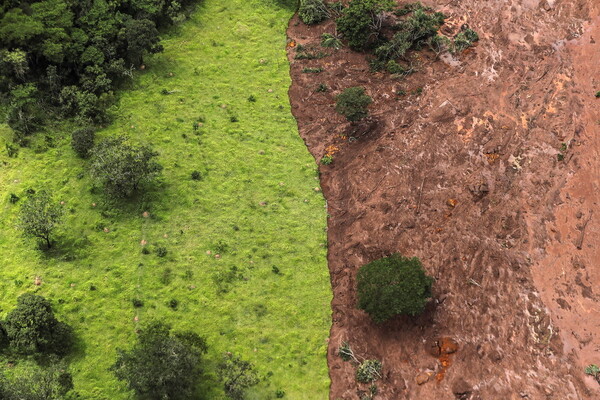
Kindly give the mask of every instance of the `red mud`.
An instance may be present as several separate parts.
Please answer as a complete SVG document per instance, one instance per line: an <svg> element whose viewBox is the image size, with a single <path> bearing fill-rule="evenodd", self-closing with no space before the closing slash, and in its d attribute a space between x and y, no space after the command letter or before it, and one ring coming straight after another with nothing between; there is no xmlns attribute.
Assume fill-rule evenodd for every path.
<svg viewBox="0 0 600 400"><path fill-rule="evenodd" d="M600 85L600 11L593 0L439 0L424 2L473 27L482 37L477 46L454 59L436 60L431 53L423 52L420 70L404 80L395 80L385 73L370 74L364 55L343 49L317 60L294 60L295 49L289 50L293 83L289 94L302 137L317 160L335 147L333 164L321 167L322 186L328 202L329 265L334 296L332 303L333 317L328 356L331 380L331 399L358 399L368 388L355 382L355 367L337 356L337 348L346 340L360 357L382 360L383 370L375 399L558 399L600 399L599 385L584 376L583 369L587 363L600 364L600 297L594 284L600 277L600 212L598 208L600 100L593 98ZM355 272L364 263L394 252L420 257L429 273L435 277L434 300L419 318L399 318L378 326L355 307ZM361 85L373 99L370 118L352 127L334 111L334 97L344 88ZM310 28L293 18L288 31L291 40L319 51L320 34L335 29L331 21ZM432 343L451 337L458 349L446 358L431 352ZM303 67L324 67L322 74L302 73ZM330 92L314 92L320 83L328 84Z"/></svg>

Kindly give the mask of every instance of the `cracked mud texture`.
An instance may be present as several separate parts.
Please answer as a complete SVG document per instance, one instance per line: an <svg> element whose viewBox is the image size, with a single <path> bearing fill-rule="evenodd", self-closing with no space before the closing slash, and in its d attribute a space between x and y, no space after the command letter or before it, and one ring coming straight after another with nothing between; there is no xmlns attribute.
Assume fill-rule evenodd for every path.
<svg viewBox="0 0 600 400"><path fill-rule="evenodd" d="M334 296L332 303L333 317L328 353L331 380L330 399L359 399L370 387L356 383L354 366L337 356L338 347L346 340L359 357L382 360L383 370L375 399L600 399L599 385L583 373L584 365L600 362L600 290L593 285L600 278L600 213L598 209L600 101L593 96L600 87L600 4L591 0L442 0L422 2L450 16L447 33L466 23L481 35L477 45L454 58L446 54L437 60L432 52L421 52L418 71L400 81L385 73L371 73L364 55L344 48L338 51L319 47L321 33L335 31L332 20L309 28L294 17L288 29L289 41L333 54L318 60L294 60L295 48L289 47L293 83L289 94L302 137L318 162L330 146L337 147L332 165L321 165L321 183L328 202L329 265ZM420 257L429 274L435 278L433 301L419 318L400 317L381 325L374 324L364 312L356 309L355 276L358 268L369 261L394 252ZM362 85L373 99L369 119L352 126L334 111L335 98L344 88ZM324 68L322 73L302 73L303 67ZM321 82L329 87L328 93L314 92ZM451 353L443 352L450 342Z"/></svg>

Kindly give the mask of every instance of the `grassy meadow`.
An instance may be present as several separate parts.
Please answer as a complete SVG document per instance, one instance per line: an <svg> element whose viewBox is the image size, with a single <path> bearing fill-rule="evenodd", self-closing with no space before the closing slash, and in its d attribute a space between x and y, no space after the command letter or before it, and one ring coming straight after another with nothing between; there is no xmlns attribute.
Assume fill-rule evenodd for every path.
<svg viewBox="0 0 600 400"><path fill-rule="evenodd" d="M36 134L30 147L20 149L17 158L9 158L4 149L12 134L6 125L0 125L0 318L13 308L20 293L35 292L51 300L59 318L75 327L78 348L69 359L75 387L83 399L129 400L134 397L108 370L119 348L128 348L134 343L136 329L151 320L159 319L171 323L176 330L192 330L206 337L210 347L201 391L206 399L224 398L212 368L227 350L253 362L264 381L249 392L248 399L271 399L279 389L290 399L327 399L329 383L326 361L327 338L329 333L331 292L326 261L326 205L318 186L317 168L299 136L286 93L291 81L285 52L287 23L293 10L276 6L272 0L203 0L189 20L163 35L164 53L145 58L145 70L137 73L129 88L118 93L119 101L113 109L114 123L97 133L99 138L126 133L134 143L148 143L157 150L164 171L158 184L133 200L117 204L109 203L100 190L93 190L85 160L78 159L70 146L71 125L61 125ZM25 239L16 227L19 204L8 202L11 192L22 198L28 188L52 190L56 200L65 202L65 221L57 236L57 247L46 253L37 249L35 240ZM144 307L134 308L132 299L141 299ZM7 373L28 367L23 361ZM200 181L190 178L193 171L200 172ZM41 286L33 284L36 277L41 278ZM156 249L167 249L161 258Z"/></svg>

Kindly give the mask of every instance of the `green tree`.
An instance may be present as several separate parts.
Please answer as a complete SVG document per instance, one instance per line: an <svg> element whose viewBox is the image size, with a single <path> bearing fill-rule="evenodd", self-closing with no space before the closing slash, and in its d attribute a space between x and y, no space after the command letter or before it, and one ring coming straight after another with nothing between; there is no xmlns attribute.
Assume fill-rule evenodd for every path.
<svg viewBox="0 0 600 400"><path fill-rule="evenodd" d="M159 44L160 39L158 35L158 31L154 22L147 19L143 19L139 20L135 19L130 19L125 24L125 35L127 43L128 55L128 59L135 65L141 65L143 62L143 55L147 52L154 53L163 52L163 46Z"/></svg>
<svg viewBox="0 0 600 400"><path fill-rule="evenodd" d="M17 376L9 381L0 377L0 399L7 400L66 400L69 398L76 398L71 374L67 370L63 363L59 363L54 360L46 369L37 368L33 370L30 369ZM73 397L68 396L73 394Z"/></svg>
<svg viewBox="0 0 600 400"><path fill-rule="evenodd" d="M329 11L327 6L323 0L300 0L300 6L299 4L298 14L300 18L305 24L309 25L316 24L323 21L329 17Z"/></svg>
<svg viewBox="0 0 600 400"><path fill-rule="evenodd" d="M153 159L159 154L155 152L148 146L135 146L127 143L127 138L121 136L119 137L106 139L101 142L92 150L91 167L92 177L102 184L109 195L116 197L128 197L140 188L142 184L150 182L161 172L162 166Z"/></svg>
<svg viewBox="0 0 600 400"><path fill-rule="evenodd" d="M368 105L372 103L372 98L365 94L364 88L360 87L352 87L346 89L336 97L336 111L346 117L348 121L355 122L365 118L368 114Z"/></svg>
<svg viewBox="0 0 600 400"><path fill-rule="evenodd" d="M180 399L184 400L194 398L194 389L200 379L201 367L201 357L207 350L206 341L195 333L172 334L170 326L159 322L154 322L139 332L138 341L130 351L118 350L117 361L111 369L119 380L125 381L130 389L134 390L137 395L144 399L157 400L173 400Z"/></svg>
<svg viewBox="0 0 600 400"><path fill-rule="evenodd" d="M74 151L82 158L87 158L90 152L94 145L95 135L95 129L91 127L85 127L73 131L72 136L71 144Z"/></svg>
<svg viewBox="0 0 600 400"><path fill-rule="evenodd" d="M422 313L427 302L431 295L432 278L426 275L419 259L415 257L411 258L404 257L399 254L394 254L371 262L361 267L357 275L358 308L367 312L375 322L380 323L400 314L415 316Z"/></svg>
<svg viewBox="0 0 600 400"><path fill-rule="evenodd" d="M223 361L218 366L218 373L219 377L223 383L225 393L230 399L237 400L243 400L245 397L245 393L248 388L256 385L259 381L257 374L253 366L250 362L243 360L238 356L233 355L232 353L226 353Z"/></svg>
<svg viewBox="0 0 600 400"><path fill-rule="evenodd" d="M43 190L29 196L22 206L20 211L19 220L19 225L25 235L37 238L43 240L47 247L51 249L52 243L51 238L56 228L62 221L63 210L61 206L55 202L47 191Z"/></svg>
<svg viewBox="0 0 600 400"><path fill-rule="evenodd" d="M396 4L393 0L352 0L347 8L342 11L342 16L336 20L337 29L348 41L349 46L356 50L364 50L377 41L381 28L383 13L392 10Z"/></svg>
<svg viewBox="0 0 600 400"><path fill-rule="evenodd" d="M30 294L22 294L17 301L17 307L8 313L5 323L6 333L10 344L10 348L18 353L27 354L54 354L62 356L70 351L72 344L72 331L68 325L57 320L52 309L50 302L41 296Z"/></svg>

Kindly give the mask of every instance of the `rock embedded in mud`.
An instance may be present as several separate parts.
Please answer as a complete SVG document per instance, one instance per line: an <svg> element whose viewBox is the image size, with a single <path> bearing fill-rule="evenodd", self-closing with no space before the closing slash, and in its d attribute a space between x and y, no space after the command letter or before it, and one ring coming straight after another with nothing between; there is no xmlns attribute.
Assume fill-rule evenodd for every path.
<svg viewBox="0 0 600 400"><path fill-rule="evenodd" d="M418 385L422 385L429 381L430 375L429 373L425 372L421 372L415 377L415 381Z"/></svg>
<svg viewBox="0 0 600 400"><path fill-rule="evenodd" d="M470 397L472 390L472 386L461 377L455 380L452 386L452 391L456 398L462 400L467 399Z"/></svg>

